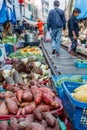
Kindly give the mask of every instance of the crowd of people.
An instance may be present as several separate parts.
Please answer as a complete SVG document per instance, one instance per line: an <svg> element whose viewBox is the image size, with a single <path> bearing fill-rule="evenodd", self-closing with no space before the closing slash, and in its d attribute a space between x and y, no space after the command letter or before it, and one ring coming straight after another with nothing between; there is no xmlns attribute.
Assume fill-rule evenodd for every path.
<svg viewBox="0 0 87 130"><path fill-rule="evenodd" d="M38 33L38 38L43 39L45 36L46 38L47 31L51 37L52 47L52 54L56 54L56 56L60 56L61 39L62 35L62 30L65 34L66 28L69 28L68 29L68 35L71 41L72 45L71 44L71 49L70 53L71 55L75 55L76 53L77 43L77 39L79 35L79 27L81 28L85 28L84 25L83 26L81 19L78 26L78 22L77 17L81 12L82 11L78 8L75 8L73 11L73 12L68 21L67 27L66 27L66 20L65 16L64 11L59 8L60 4L61 3L57 0L55 0L53 4L54 4L54 9L50 10L50 11L48 15L47 22L43 22L40 18L37 19L37 23L36 26L35 26ZM3 34L2 32L2 37L4 37L9 34L10 35L12 35L12 33L10 30L9 32L10 24L8 21L7 23L5 23L3 27L4 29ZM23 31L25 28L25 26L24 21L20 27L19 24L17 28L15 28L15 32L16 32L20 35ZM1 32L0 34L0 40L1 38Z"/></svg>

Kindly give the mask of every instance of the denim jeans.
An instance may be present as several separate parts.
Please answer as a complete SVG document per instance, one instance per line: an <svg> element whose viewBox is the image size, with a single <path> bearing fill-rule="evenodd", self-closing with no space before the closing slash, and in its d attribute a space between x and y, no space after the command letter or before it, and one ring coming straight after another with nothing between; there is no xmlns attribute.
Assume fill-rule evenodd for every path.
<svg viewBox="0 0 87 130"><path fill-rule="evenodd" d="M60 29L56 29L51 31L52 45L52 49L55 49L57 51L55 52L59 54L60 53L61 39L62 32L62 28L58 28Z"/></svg>
<svg viewBox="0 0 87 130"><path fill-rule="evenodd" d="M71 51L76 52L77 44L77 40L74 40L71 36L70 38L72 43L71 47Z"/></svg>

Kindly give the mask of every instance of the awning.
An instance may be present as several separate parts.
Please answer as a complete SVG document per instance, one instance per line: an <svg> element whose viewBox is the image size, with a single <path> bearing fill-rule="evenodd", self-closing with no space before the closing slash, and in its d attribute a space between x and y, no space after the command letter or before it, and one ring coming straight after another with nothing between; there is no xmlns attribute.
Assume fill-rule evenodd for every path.
<svg viewBox="0 0 87 130"><path fill-rule="evenodd" d="M75 6L73 7L78 8L81 10L81 11L80 16L79 14L78 19L82 19L87 18L87 0L75 0Z"/></svg>
<svg viewBox="0 0 87 130"><path fill-rule="evenodd" d="M27 19L28 18L23 17L23 20L30 24L31 25L36 26L37 22L32 21Z"/></svg>

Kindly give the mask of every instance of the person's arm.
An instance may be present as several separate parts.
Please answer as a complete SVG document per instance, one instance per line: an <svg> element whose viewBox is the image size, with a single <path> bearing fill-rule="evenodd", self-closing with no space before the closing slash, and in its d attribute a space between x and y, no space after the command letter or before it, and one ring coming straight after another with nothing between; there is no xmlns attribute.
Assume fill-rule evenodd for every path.
<svg viewBox="0 0 87 130"><path fill-rule="evenodd" d="M67 29L66 28L66 20L64 12L63 11L62 18L63 26L63 30Z"/></svg>
<svg viewBox="0 0 87 130"><path fill-rule="evenodd" d="M51 11L50 11L48 16L47 23L47 28L49 32L51 25Z"/></svg>

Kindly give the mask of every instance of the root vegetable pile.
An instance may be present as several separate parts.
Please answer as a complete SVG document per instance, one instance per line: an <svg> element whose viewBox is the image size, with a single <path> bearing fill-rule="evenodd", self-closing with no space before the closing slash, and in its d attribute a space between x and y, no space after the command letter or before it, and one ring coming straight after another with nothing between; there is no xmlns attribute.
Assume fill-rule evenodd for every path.
<svg viewBox="0 0 87 130"><path fill-rule="evenodd" d="M41 121L37 120L33 114L32 115L28 115L28 116L24 118L25 117L16 118L12 117L10 118L10 122L8 125L7 121L2 121L0 124L0 130L60 130L60 126L57 118L53 116L50 112L46 112L42 114L42 119Z"/></svg>
<svg viewBox="0 0 87 130"><path fill-rule="evenodd" d="M13 85L9 85L5 86L6 92L4 92L0 93L0 100L1 98L0 107L0 113L1 113L0 115L19 115L32 114L34 111L34 113L37 117L39 121L40 120L42 119L41 113L44 112L45 112L58 109L60 108L60 104L59 102L55 100L56 96L51 90L44 85L42 86L44 87L38 88L40 87L40 84L35 82L36 85L32 85L32 82L26 84L25 83L21 83ZM1 111L4 110L3 112ZM38 86L39 84L39 87Z"/></svg>

